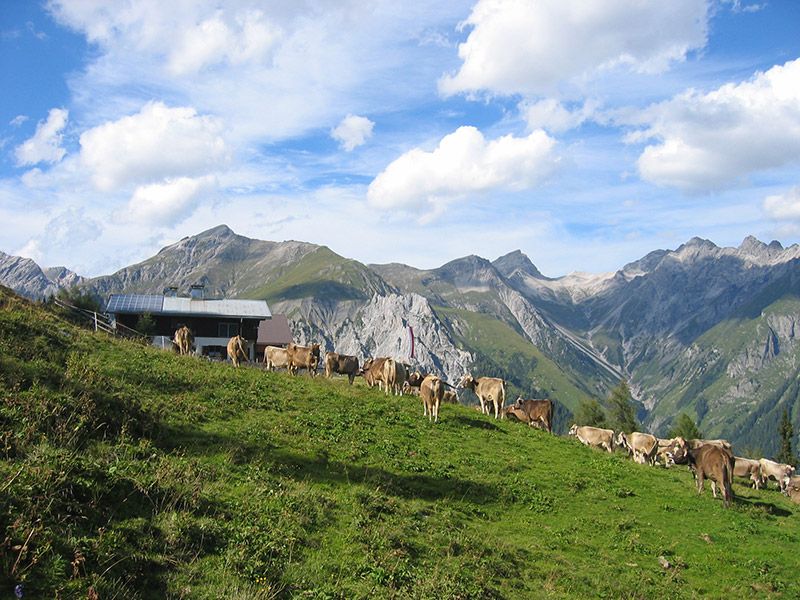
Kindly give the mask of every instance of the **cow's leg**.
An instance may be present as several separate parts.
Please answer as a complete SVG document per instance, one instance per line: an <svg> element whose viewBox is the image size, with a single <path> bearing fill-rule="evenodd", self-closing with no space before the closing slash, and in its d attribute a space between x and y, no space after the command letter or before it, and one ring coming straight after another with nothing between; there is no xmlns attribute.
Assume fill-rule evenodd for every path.
<svg viewBox="0 0 800 600"><path fill-rule="evenodd" d="M697 487L698 493L701 494L704 490L704 474L702 470L698 470L696 473L696 477Z"/></svg>
<svg viewBox="0 0 800 600"><path fill-rule="evenodd" d="M716 482L712 479L711 485L712 489L712 493L714 498L717 498L717 487Z"/></svg>
<svg viewBox="0 0 800 600"><path fill-rule="evenodd" d="M440 407L440 401L436 400L434 404L435 412L435 417L434 422L438 422L439 411Z"/></svg>

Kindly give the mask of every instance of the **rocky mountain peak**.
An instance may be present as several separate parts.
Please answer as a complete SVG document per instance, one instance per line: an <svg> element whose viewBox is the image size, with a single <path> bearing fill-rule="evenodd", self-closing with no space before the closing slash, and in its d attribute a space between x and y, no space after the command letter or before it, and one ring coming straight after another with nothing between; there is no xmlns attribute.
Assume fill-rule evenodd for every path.
<svg viewBox="0 0 800 600"><path fill-rule="evenodd" d="M522 273L538 279L544 279L543 275L531 261L528 256L519 250L515 250L495 260L492 264L506 277L510 278L516 273Z"/></svg>
<svg viewBox="0 0 800 600"><path fill-rule="evenodd" d="M768 261L780 257L784 254L784 248L780 242L774 240L767 244L750 235L744 239L737 249L737 254L759 261Z"/></svg>
<svg viewBox="0 0 800 600"><path fill-rule="evenodd" d="M500 274L491 262L474 254L452 261L435 270L435 272L439 279L457 285L468 285L485 284L492 280L500 278Z"/></svg>

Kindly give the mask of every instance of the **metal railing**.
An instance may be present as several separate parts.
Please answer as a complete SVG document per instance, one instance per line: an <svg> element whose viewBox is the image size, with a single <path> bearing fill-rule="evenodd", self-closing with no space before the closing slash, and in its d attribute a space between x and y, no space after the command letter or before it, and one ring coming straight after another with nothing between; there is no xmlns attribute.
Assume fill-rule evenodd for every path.
<svg viewBox="0 0 800 600"><path fill-rule="evenodd" d="M142 340L150 340L149 336L145 335L134 329L126 326L116 321L112 321L106 314L80 308L57 298L53 298L53 303L60 308L78 318L87 326L97 331L102 331L111 335Z"/></svg>

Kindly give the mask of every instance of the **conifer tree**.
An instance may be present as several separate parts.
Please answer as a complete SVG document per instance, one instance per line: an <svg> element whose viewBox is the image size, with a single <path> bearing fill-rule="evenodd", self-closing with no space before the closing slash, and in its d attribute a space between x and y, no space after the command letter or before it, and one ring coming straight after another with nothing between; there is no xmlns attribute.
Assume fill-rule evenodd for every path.
<svg viewBox="0 0 800 600"><path fill-rule="evenodd" d="M794 465L796 461L796 457L793 452L792 445L792 439L794 434L793 430L793 426L789 417L788 410L785 408L779 425L780 449L776 459L779 462L787 464Z"/></svg>
<svg viewBox="0 0 800 600"><path fill-rule="evenodd" d="M575 422L581 426L585 425L604 428L608 426L606 413L603 408L597 400L592 399L590 400L582 401L575 414Z"/></svg>
<svg viewBox="0 0 800 600"><path fill-rule="evenodd" d="M618 385L612 390L609 398L610 418L611 424L616 431L623 431L627 433L638 430L639 426L636 419L634 406L632 401L632 397L628 383L625 379L622 379Z"/></svg>
<svg viewBox="0 0 800 600"><path fill-rule="evenodd" d="M671 439L679 436L685 439L697 439L702 438L702 435L694 421L687 413L681 413L675 421L668 434Z"/></svg>

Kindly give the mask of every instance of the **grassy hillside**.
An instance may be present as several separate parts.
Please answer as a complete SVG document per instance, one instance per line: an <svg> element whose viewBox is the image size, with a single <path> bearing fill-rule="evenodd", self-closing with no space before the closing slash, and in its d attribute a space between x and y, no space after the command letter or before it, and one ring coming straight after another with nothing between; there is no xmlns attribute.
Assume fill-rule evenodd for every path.
<svg viewBox="0 0 800 600"><path fill-rule="evenodd" d="M738 500L729 511L707 493L698 498L687 471L644 467L511 422L495 422L465 407L444 406L439 425L424 421L419 399L389 397L342 379L326 381L199 361L82 331L0 289L0 420L3 434L0 467L0 588L6 596L21 582L28 598L85 598L92 585L102 598L510 598L797 597L796 550L800 535L799 509L773 490L755 492L736 485Z"/></svg>

